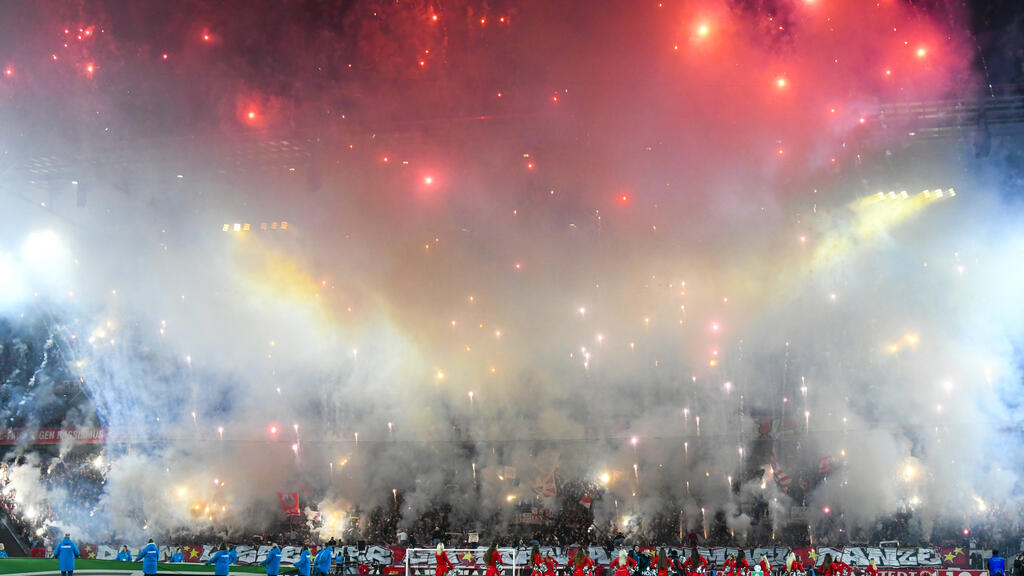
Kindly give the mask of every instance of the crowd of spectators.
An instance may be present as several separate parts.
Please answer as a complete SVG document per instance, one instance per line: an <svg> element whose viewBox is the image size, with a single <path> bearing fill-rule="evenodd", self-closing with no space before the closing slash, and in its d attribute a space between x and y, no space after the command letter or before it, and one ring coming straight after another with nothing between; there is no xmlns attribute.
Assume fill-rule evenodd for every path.
<svg viewBox="0 0 1024 576"><path fill-rule="evenodd" d="M709 519L707 526L697 525L667 505L668 513L634 514L628 522L596 520L593 507L604 495L601 485L592 482L560 479L555 501L543 507L539 502L521 502L510 515L507 509L469 516L445 502L410 515L400 492L394 500L365 510L357 507L348 512L343 532L328 535L349 543L385 543L427 547L443 540L451 546L472 546L498 538L501 546L538 545L562 547L576 544L606 546L662 544L675 545L809 545L810 541L801 541L801 532L772 534L770 520L748 524L746 534L736 534L724 510L717 510ZM85 451L53 459L41 467L40 482L49 490L65 491L68 496L54 504L39 502L29 510L15 505L17 494L9 485L8 464L0 464L0 504L11 527L17 531L23 540L33 546L49 544L57 529L40 530L58 520L89 512L98 505L104 486L102 461L93 452ZM921 524L908 509L877 521L873 527L844 531L841 512L829 517L829 523L809 527L816 545L837 546L895 540L905 546L948 545L1017 550L1022 527L1009 516L992 516L992 523L974 524L968 536L958 523L937 522L926 540L921 533ZM274 542L284 545L315 544L322 533L315 512L308 518L293 518L255 533L206 524L199 528L183 527L159 536L168 545L192 545L229 540L256 544Z"/></svg>

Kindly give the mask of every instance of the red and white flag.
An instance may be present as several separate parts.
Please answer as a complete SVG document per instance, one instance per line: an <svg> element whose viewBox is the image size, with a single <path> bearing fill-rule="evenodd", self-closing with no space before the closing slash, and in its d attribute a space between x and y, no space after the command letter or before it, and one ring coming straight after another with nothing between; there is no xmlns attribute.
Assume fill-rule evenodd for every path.
<svg viewBox="0 0 1024 576"><path fill-rule="evenodd" d="M775 452L773 448L770 458L770 464L776 481L784 493L787 492L792 482L792 478L781 469L777 461Z"/></svg>
<svg viewBox="0 0 1024 576"><path fill-rule="evenodd" d="M289 516L301 514L299 503L299 494L296 492L278 492L277 495L282 509L285 514Z"/></svg>

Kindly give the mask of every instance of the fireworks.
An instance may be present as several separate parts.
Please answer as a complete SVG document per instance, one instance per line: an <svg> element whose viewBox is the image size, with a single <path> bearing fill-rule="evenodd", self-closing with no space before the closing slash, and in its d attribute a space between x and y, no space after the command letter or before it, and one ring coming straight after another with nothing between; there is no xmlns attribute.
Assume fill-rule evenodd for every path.
<svg viewBox="0 0 1024 576"><path fill-rule="evenodd" d="M62 308L82 320L89 345L57 343L76 354L74 375L111 386L95 397L117 425L186 423L199 462L234 463L257 443L299 475L332 475L331 490L355 501L381 499L342 481L357 468L368 483L413 497L415 487L368 455L395 438L396 418L412 458L422 458L420 444L459 434L482 444L524 427L546 441L577 428L616 440L606 466L633 471L634 483L584 467L631 506L651 497L645 484L666 468L687 475L671 489L717 506L721 481L744 483L734 464L766 465L746 436L755 414L772 414L761 425L799 438L806 451L860 455L853 443L869 421L900 463L907 450L894 433L906 413L971 416L959 395L977 393L972 377L1012 338L995 337L976 326L1002 320L985 307L1001 302L991 264L1004 252L978 253L972 234L984 226L996 247L1007 224L981 207L953 231L954 188L900 189L928 178L950 178L984 200L983 187L955 170L958 161L933 159L904 110L908 103L966 99L952 91L969 73L955 20L900 5L823 4L805 0L784 17L749 3L731 8L667 3L607 14L582 1L572 24L543 4L508 11L383 5L340 15L346 49L336 51L337 31L296 21L284 7L275 35L295 41L261 51L246 43L273 31L250 29L213 9L203 18L121 37L114 28L51 21L36 53L12 53L0 86L16 108L32 104L34 81L63 105L61 118L86 150L139 146L139 182L119 183L84 160L20 160L11 165L26 201L13 217L72 223L79 230L29 237L20 256L0 245L0 304L15 312L47 306L37 290L56 285ZM141 402L137 422L114 398L137 375L184 389L166 415ZM462 483L500 459L483 449L471 456L440 457ZM224 505L204 496L211 474L194 474L188 505L209 518ZM131 110L145 111L173 149L152 151ZM223 409L216 402L236 392L224 382L246 382L246 396L270 407ZM11 134L26 134L25 150L50 150L46 126L15 124ZM940 454L930 424L904 431L921 453ZM941 501L898 465L887 473L914 485L901 496ZM532 405L513 421L501 408L522 390ZM563 54L543 38L571 31L577 44ZM77 253L66 277L48 274L71 248ZM659 79L654 89L618 85L631 77ZM1005 366L984 376L993 400ZM129 214L110 190L141 199ZM812 409L818 431L834 430L841 440L808 434ZM872 374L871 393L852 384L861 371ZM706 454L720 449L730 464L707 463ZM275 422L296 419L289 436ZM110 254L94 247L103 236Z"/></svg>

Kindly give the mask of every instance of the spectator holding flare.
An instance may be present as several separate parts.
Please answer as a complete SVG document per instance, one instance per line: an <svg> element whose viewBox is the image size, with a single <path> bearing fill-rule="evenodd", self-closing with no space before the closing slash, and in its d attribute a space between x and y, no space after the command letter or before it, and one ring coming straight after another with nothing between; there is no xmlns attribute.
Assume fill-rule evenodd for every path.
<svg viewBox="0 0 1024 576"><path fill-rule="evenodd" d="M145 576L155 576L157 569L157 564L159 556L159 548L155 545L154 541L151 537L142 549L135 560L137 562L142 561L143 565L142 571Z"/></svg>
<svg viewBox="0 0 1024 576"><path fill-rule="evenodd" d="M636 561L628 556L627 551L623 549L624 550L620 550L618 558L609 565L609 569L614 570L614 576L630 576L631 572L637 565Z"/></svg>
<svg viewBox="0 0 1024 576"><path fill-rule="evenodd" d="M230 570L230 565L235 561L235 555L234 551L228 551L227 545L221 545L219 550L213 554L209 560L205 564L207 565L214 564L214 576L229 576Z"/></svg>
<svg viewBox="0 0 1024 576"><path fill-rule="evenodd" d="M70 533L65 533L64 538L55 549L53 557L59 559L59 569L62 576L72 576L75 568L75 558L79 557L80 553L76 544L70 540Z"/></svg>
<svg viewBox="0 0 1024 576"><path fill-rule="evenodd" d="M300 555L299 561L294 564L299 576L310 576L311 568L310 551L308 546L303 545Z"/></svg>
<svg viewBox="0 0 1024 576"><path fill-rule="evenodd" d="M268 553L267 556L261 565L266 567L266 572L267 576L278 576L281 560L281 548L275 543L271 543L271 549Z"/></svg>
<svg viewBox="0 0 1024 576"><path fill-rule="evenodd" d="M987 561L987 566L990 576L1005 576L1005 558L999 556L999 550L992 550L992 556Z"/></svg>
<svg viewBox="0 0 1024 576"><path fill-rule="evenodd" d="M437 545L435 561L436 559L435 576L446 576L453 567L453 565L448 557L443 544L439 541Z"/></svg>

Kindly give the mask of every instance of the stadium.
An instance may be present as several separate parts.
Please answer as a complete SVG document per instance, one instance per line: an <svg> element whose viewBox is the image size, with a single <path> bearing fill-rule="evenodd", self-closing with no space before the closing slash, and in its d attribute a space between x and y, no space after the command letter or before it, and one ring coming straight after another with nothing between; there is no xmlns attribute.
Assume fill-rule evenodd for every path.
<svg viewBox="0 0 1024 576"><path fill-rule="evenodd" d="M8 2L0 32L0 574L363 574L458 576L791 576L1024 576L1024 419L1020 416L1024 338L1024 204L1024 11L1014 2L891 0L568 0L134 1Z"/></svg>

